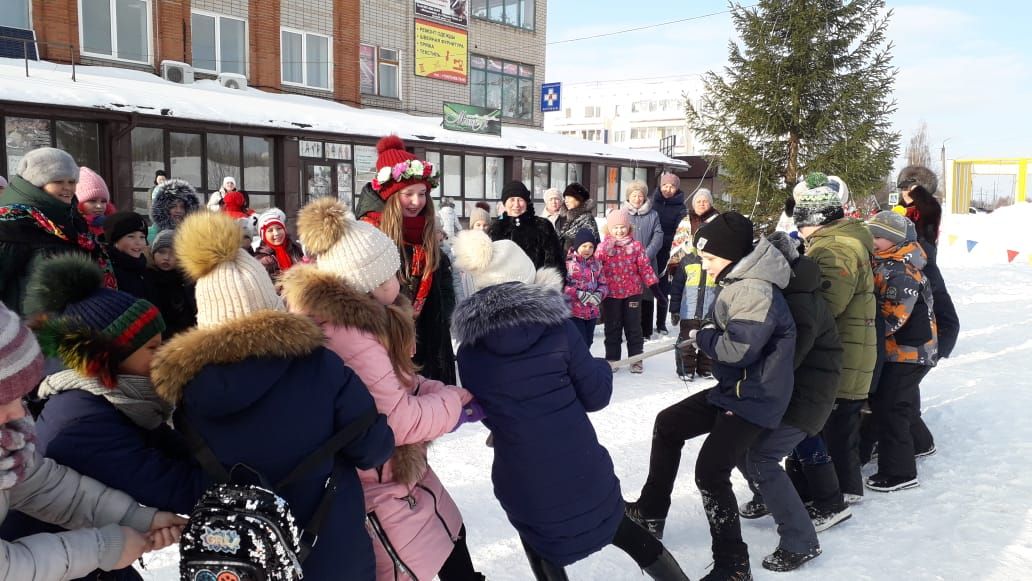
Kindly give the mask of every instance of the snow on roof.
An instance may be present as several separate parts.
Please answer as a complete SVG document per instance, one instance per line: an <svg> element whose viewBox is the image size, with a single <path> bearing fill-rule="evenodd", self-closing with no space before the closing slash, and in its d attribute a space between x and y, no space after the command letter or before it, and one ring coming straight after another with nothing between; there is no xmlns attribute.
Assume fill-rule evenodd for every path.
<svg viewBox="0 0 1032 581"><path fill-rule="evenodd" d="M0 58L0 100L139 113L147 115L263 127L375 137L396 133L407 141L459 145L656 163L674 167L687 167L686 163L653 151L634 150L548 133L538 129L505 125L501 137L451 131L443 128L439 117L427 117L380 109L357 108L327 100L300 95L270 93L249 87L243 90L224 88L215 80L199 80L189 85L176 84L146 72L112 67L76 66L76 81L72 81L70 65L29 61L30 77L25 77L25 62L20 59Z"/></svg>

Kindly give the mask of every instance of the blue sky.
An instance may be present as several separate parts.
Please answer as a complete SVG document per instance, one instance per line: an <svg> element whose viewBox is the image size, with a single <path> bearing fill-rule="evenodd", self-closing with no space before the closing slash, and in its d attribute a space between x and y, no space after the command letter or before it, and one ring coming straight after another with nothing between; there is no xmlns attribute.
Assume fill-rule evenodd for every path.
<svg viewBox="0 0 1032 581"><path fill-rule="evenodd" d="M930 1L886 3L894 12L888 35L895 45L894 61L899 70L894 91L898 109L893 121L901 133L903 146L922 120L928 124L933 159L938 159L941 143L945 139L948 158L1032 157L1032 44L1028 40L1032 17L1032 3L1013 1ZM549 45L545 80L569 82L642 78L698 73L725 65L728 41L736 36L728 13L693 21L592 40ZM547 39L551 42L727 10L727 3L715 0L659 0L574 2L567 0L551 0L548 7Z"/></svg>

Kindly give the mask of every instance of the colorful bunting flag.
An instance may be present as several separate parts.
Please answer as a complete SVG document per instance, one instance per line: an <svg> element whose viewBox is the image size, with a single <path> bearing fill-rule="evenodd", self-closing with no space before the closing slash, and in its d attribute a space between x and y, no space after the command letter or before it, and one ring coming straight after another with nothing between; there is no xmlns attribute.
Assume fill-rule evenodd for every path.
<svg viewBox="0 0 1032 581"><path fill-rule="evenodd" d="M957 240L957 236L952 234L951 234L949 235L948 236L948 244L952 246L953 245L955 244Z"/></svg>
<svg viewBox="0 0 1032 581"><path fill-rule="evenodd" d="M1017 251L1011 250L1007 250L1008 260L1008 262L1013 262L1014 258L1020 253Z"/></svg>
<svg viewBox="0 0 1032 581"><path fill-rule="evenodd" d="M969 253L973 250L978 243L977 241L969 240L967 240L967 249Z"/></svg>

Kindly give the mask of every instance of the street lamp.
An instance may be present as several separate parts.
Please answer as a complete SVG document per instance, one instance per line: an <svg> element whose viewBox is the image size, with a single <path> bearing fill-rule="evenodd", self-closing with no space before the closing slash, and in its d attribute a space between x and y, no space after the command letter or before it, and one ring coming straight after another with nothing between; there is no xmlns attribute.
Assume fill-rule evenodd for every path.
<svg viewBox="0 0 1032 581"><path fill-rule="evenodd" d="M946 171L946 144L952 137L947 137L942 141L941 148L941 154L942 172L941 176L942 181L941 186L945 195L945 182L947 178Z"/></svg>

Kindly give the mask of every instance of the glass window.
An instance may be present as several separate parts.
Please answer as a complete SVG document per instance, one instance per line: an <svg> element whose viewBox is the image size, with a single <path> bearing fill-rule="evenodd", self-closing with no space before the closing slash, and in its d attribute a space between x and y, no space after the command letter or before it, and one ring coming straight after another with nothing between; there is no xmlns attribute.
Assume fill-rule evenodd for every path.
<svg viewBox="0 0 1032 581"><path fill-rule="evenodd" d="M635 168L627 167L622 167L620 171L620 182L618 196L622 196L630 184L635 178Z"/></svg>
<svg viewBox="0 0 1032 581"><path fill-rule="evenodd" d="M303 40L301 34L288 31L281 31L281 56L282 78L282 82L295 83L299 84L303 83Z"/></svg>
<svg viewBox="0 0 1032 581"><path fill-rule="evenodd" d="M243 141L243 179L242 186L245 191L273 191L273 140L269 138L254 137L244 136Z"/></svg>
<svg viewBox="0 0 1032 581"><path fill-rule="evenodd" d="M635 168L634 173L634 179L640 181L647 183L647 179L648 169L646 168Z"/></svg>
<svg viewBox="0 0 1032 581"><path fill-rule="evenodd" d="M517 118L518 83L518 78L511 76L502 76L502 117Z"/></svg>
<svg viewBox="0 0 1032 581"><path fill-rule="evenodd" d="M330 165L314 164L306 164L305 180L305 204L314 199L332 194L332 173L333 169Z"/></svg>
<svg viewBox="0 0 1032 581"><path fill-rule="evenodd" d="M149 62L150 58L148 47L149 40L148 27L148 9L147 2L143 0L115 0L115 20L117 51L116 57L123 59L141 62Z"/></svg>
<svg viewBox="0 0 1032 581"><path fill-rule="evenodd" d="M149 191L153 185L155 172L160 169L165 169L164 161L165 157L163 130L156 128L137 127L132 130L131 137L133 173L133 187L145 189Z"/></svg>
<svg viewBox="0 0 1032 581"><path fill-rule="evenodd" d="M485 165L484 158L479 156L466 155L465 160L464 174L465 182L465 197L468 199L480 199L485 197L484 186L484 169Z"/></svg>
<svg viewBox="0 0 1032 581"><path fill-rule="evenodd" d="M549 164L546 162L533 162L533 187L532 191L534 199L542 199L544 191L550 187L549 182Z"/></svg>
<svg viewBox="0 0 1032 581"><path fill-rule="evenodd" d="M485 178L485 188L486 198L491 199L499 199L503 187L504 175L504 159L499 157L487 157L486 161L484 174Z"/></svg>
<svg viewBox="0 0 1032 581"><path fill-rule="evenodd" d="M523 159L522 164L522 183L527 187L529 191L533 191L533 174L532 161L527 159Z"/></svg>
<svg viewBox="0 0 1032 581"><path fill-rule="evenodd" d="M374 178L376 174L376 168L377 152L375 146L354 145L354 164L356 189L360 190Z"/></svg>
<svg viewBox="0 0 1032 581"><path fill-rule="evenodd" d="M22 157L31 150L52 145L51 122L46 119L34 119L30 118L6 117L5 139L7 146L8 176L15 174Z"/></svg>
<svg viewBox="0 0 1032 581"><path fill-rule="evenodd" d="M399 67L398 55L397 51L380 48L378 50L379 56L377 72L378 84L378 92L380 96L394 98L400 98Z"/></svg>
<svg viewBox="0 0 1032 581"><path fill-rule="evenodd" d="M484 70L471 68L470 80L471 94L470 101L471 105L480 106L485 106L486 90L486 74Z"/></svg>
<svg viewBox="0 0 1032 581"><path fill-rule="evenodd" d="M534 29L534 0L474 0L472 4L473 8L472 12L475 17L511 26L528 29Z"/></svg>
<svg viewBox="0 0 1032 581"><path fill-rule="evenodd" d="M582 180L582 165L575 163L569 163L567 169L567 183L581 183L582 185L586 185Z"/></svg>
<svg viewBox="0 0 1032 581"><path fill-rule="evenodd" d="M478 56L473 56L470 60L470 103L474 105L501 109L503 117L517 119L532 119L535 101L533 70L531 66Z"/></svg>
<svg viewBox="0 0 1032 581"><path fill-rule="evenodd" d="M83 53L112 56L112 36L111 32L112 20L111 0L80 0L81 12L80 18L83 42L81 49Z"/></svg>
<svg viewBox="0 0 1032 581"><path fill-rule="evenodd" d="M553 162L551 165L551 187L559 189L560 191L564 190L567 185L567 163Z"/></svg>
<svg viewBox="0 0 1032 581"><path fill-rule="evenodd" d="M359 48L360 64L360 91L364 94L376 94L376 46L362 44Z"/></svg>
<svg viewBox="0 0 1032 581"><path fill-rule="evenodd" d="M216 42L216 17L207 15L194 13L191 15L192 65L198 69L213 71L217 69Z"/></svg>
<svg viewBox="0 0 1032 581"><path fill-rule="evenodd" d="M218 190L221 186L224 177L230 176L235 177L239 181L241 177L241 160L240 137L235 135L208 133L206 137L207 159L207 187L211 190ZM247 183L242 183L240 188L246 191ZM252 207L256 207L253 200L251 200Z"/></svg>
<svg viewBox="0 0 1032 581"><path fill-rule="evenodd" d="M487 18L487 0L472 0L472 13L474 17L481 18Z"/></svg>
<svg viewBox="0 0 1032 581"><path fill-rule="evenodd" d="M4 11L0 11L0 26L5 26L23 29L31 29L31 21L30 0L10 0L6 3Z"/></svg>
<svg viewBox="0 0 1032 581"><path fill-rule="evenodd" d="M97 123L91 122L56 121L55 126L56 142L55 147L66 151L75 159L78 164L95 170L99 169L99 150L98 127Z"/></svg>
<svg viewBox="0 0 1032 581"><path fill-rule="evenodd" d="M606 184L606 169L604 165L595 165L595 172L596 194L596 200L600 208L603 206L603 201L605 200Z"/></svg>
<svg viewBox="0 0 1032 581"><path fill-rule="evenodd" d="M432 165L434 170L440 175L442 174L441 159L441 154L438 152L428 151L426 154L426 161ZM439 197L441 187L439 182L438 187L432 189L430 193L431 197Z"/></svg>
<svg viewBox="0 0 1032 581"><path fill-rule="evenodd" d="M246 21L233 18L220 17L219 22L220 35L219 40L219 55L220 71L229 73L246 74L247 37L246 32Z"/></svg>
<svg viewBox="0 0 1032 581"><path fill-rule="evenodd" d="M449 197L460 197L462 194L462 157L455 155L444 155L443 170L443 195Z"/></svg>
<svg viewBox="0 0 1032 581"><path fill-rule="evenodd" d="M170 150L170 175L175 178L183 179L198 188L203 188L202 173L202 140L200 134L170 132L169 136Z"/></svg>
<svg viewBox="0 0 1032 581"><path fill-rule="evenodd" d="M327 37L310 34L306 34L306 53L305 60L307 68L306 85L322 88L330 88L330 82L329 76L330 66L329 41Z"/></svg>

